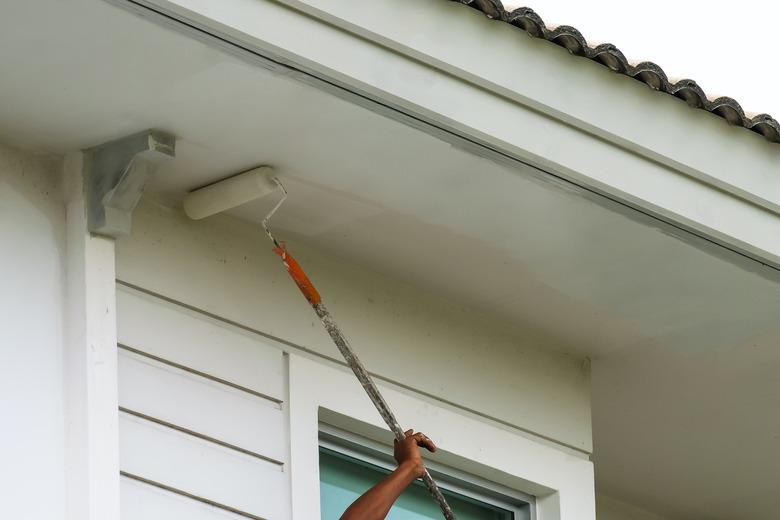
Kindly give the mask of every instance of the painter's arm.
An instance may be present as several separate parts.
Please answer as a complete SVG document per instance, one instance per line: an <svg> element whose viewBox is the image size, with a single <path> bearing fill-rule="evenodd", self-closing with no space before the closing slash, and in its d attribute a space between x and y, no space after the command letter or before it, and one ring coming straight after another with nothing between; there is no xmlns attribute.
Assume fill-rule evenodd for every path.
<svg viewBox="0 0 780 520"><path fill-rule="evenodd" d="M424 466L418 446L422 446L432 452L436 450L434 443L422 433L414 433L413 430L407 430L404 441L395 441L394 456L399 466L382 481L370 489L353 503L341 516L341 520L384 520L393 504L407 486L424 473Z"/></svg>

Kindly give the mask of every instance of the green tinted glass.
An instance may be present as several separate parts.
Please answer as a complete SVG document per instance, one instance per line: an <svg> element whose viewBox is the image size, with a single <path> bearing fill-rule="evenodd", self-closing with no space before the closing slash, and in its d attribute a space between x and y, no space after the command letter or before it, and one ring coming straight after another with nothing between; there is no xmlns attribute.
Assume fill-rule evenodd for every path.
<svg viewBox="0 0 780 520"><path fill-rule="evenodd" d="M383 478L389 472L385 470L325 449L320 448L321 516L322 520L338 520L347 507L363 493ZM389 520L410 520L441 519L441 513L422 485L418 483L408 488L392 508L387 518ZM448 501L459 520L513 520L512 512L459 495L444 491Z"/></svg>

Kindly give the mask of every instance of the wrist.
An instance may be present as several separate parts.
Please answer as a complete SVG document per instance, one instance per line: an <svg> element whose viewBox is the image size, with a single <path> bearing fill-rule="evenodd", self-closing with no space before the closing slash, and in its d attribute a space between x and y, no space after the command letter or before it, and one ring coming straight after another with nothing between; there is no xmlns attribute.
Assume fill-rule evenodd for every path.
<svg viewBox="0 0 780 520"><path fill-rule="evenodd" d="M421 461L410 461L408 460L403 462L399 465L397 470L409 478L410 481L422 476L424 472L424 467Z"/></svg>

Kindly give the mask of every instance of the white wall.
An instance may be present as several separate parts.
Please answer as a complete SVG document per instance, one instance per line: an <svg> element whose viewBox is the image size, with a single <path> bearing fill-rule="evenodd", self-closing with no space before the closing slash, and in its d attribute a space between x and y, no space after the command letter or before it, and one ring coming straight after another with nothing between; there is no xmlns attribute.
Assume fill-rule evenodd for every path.
<svg viewBox="0 0 780 520"><path fill-rule="evenodd" d="M120 285L117 292L120 352L121 460L124 477L121 500L124 520L171 517L225 518L219 510L196 513L199 502L217 503L219 509L236 510L274 520L319 518L318 433L320 421L390 447L390 434L349 369L157 296ZM584 457L576 457L518 434L513 430L450 407L432 402L410 390L379 382L382 390L401 420L432 435L439 447L434 461L488 479L500 485L537 496L537 517L546 520L594 520L593 464ZM160 496L160 483L170 491Z"/></svg>
<svg viewBox="0 0 780 520"><path fill-rule="evenodd" d="M550 350L527 332L337 258L326 256L300 244L287 244L313 279L369 369L382 375L381 388L403 424L424 430L433 436L441 449L436 460L538 497L539 518L590 520L595 518L593 466L584 453L562 445L573 439L590 440L588 365L581 360ZM349 370L335 363L341 358L256 225L222 215L194 223L178 211L144 201L134 213L133 234L117 241L120 339L130 348L144 351L152 344L193 346L200 343L188 326L176 324L170 310L202 318L219 318L225 327L250 329L248 336L277 345L289 354L290 467L293 519L318 518L318 420L330 421L335 416L347 418L348 424L331 423L361 435L384 425ZM155 305L156 310L142 312L134 301ZM541 432L542 438L520 428Z"/></svg>
<svg viewBox="0 0 780 520"><path fill-rule="evenodd" d="M289 404L286 355L274 342L150 295L119 286L117 291L118 357L120 422L121 520L187 519L198 520L239 520L239 516L227 513L239 511L245 515L273 520L289 520L291 515L288 428Z"/></svg>
<svg viewBox="0 0 780 520"><path fill-rule="evenodd" d="M335 258L326 258L304 247L293 245L369 366L389 380L418 390L416 399L432 399L437 406L507 432L519 439L527 437L547 455L569 461L580 469L578 496L587 501L592 494L592 466L584 457L558 443L571 444L584 451L590 444L589 371L584 361L548 351L521 330L465 309ZM66 517L66 481L79 478L66 470L63 356L66 232L65 206L58 181L62 173L62 159L0 147L0 238L5 246L0 259L3 287L0 298L0 412L4 418L0 436L3 465L0 471L0 485L5 491L4 511L19 519L61 519ZM226 217L199 223L190 222L177 212L146 203L135 214L134 235L119 242L118 277L293 343L300 354L337 359L338 355L255 227Z"/></svg>
<svg viewBox="0 0 780 520"><path fill-rule="evenodd" d="M590 450L591 442L588 364L581 359L544 349L545 345L525 331L359 267L342 259L324 256L299 244L290 244L291 250L306 269L368 368L389 380L509 424L584 451ZM190 221L179 212L144 202L134 213L133 234L117 242L117 278L294 344L298 348L334 359L341 358L307 304L288 277L258 227L223 215L197 222Z"/></svg>
<svg viewBox="0 0 780 520"><path fill-rule="evenodd" d="M65 238L65 209L58 184L62 161L56 157L25 152L0 145L0 285L0 429L0 487L3 491L3 516L10 519L63 519L65 498L63 384L63 306Z"/></svg>
<svg viewBox="0 0 780 520"><path fill-rule="evenodd" d="M665 518L654 514L624 502L599 494L596 499L597 520L668 520Z"/></svg>

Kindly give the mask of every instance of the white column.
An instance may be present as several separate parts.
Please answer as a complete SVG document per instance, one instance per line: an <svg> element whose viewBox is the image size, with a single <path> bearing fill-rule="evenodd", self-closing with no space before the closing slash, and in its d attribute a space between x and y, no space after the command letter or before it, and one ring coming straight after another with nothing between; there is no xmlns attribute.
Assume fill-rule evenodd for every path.
<svg viewBox="0 0 780 520"><path fill-rule="evenodd" d="M92 236L88 233L83 178L83 153L77 152L66 157L64 169L67 203L66 315L64 374L67 504L66 519L71 520L119 520L118 396L117 371L115 272L114 239Z"/></svg>

